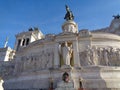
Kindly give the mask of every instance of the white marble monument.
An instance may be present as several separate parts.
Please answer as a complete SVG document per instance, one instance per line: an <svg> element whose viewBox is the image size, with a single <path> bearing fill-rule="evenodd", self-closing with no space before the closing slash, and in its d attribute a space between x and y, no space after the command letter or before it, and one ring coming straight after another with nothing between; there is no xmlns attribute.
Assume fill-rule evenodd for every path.
<svg viewBox="0 0 120 90"><path fill-rule="evenodd" d="M22 32L16 35L16 41L15 46L13 50L6 46L4 48L0 48L0 87L4 88L4 90L83 90L81 89L88 90L120 90L120 35L120 17L119 15L115 16L111 23L109 27L93 31L91 31L84 29L79 31L78 26L74 20L74 17L68 6L66 6L66 12L67 12L64 19L67 20L63 23L62 28L62 32L58 34L55 35L51 34L43 35L41 31L37 28L32 29L32 28L25 32ZM69 82L65 83L62 77L66 71L69 75ZM82 81L80 80L82 77Z"/></svg>

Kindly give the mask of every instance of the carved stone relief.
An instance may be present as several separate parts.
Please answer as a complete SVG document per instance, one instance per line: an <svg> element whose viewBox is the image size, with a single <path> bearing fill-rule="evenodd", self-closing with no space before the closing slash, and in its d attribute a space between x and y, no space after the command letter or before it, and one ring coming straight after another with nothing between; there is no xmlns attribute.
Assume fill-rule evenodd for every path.
<svg viewBox="0 0 120 90"><path fill-rule="evenodd" d="M13 75L15 67L14 62L8 62L10 61L6 62L1 62L0 65L0 75L3 79L3 77L8 77L9 75L9 77Z"/></svg>
<svg viewBox="0 0 120 90"><path fill-rule="evenodd" d="M102 48L100 47L98 48L94 46L95 47L90 48L89 46L85 51L79 53L80 58L81 66L92 65L96 65L111 66L119 66L120 64L120 48L111 48L113 47Z"/></svg>
<svg viewBox="0 0 120 90"><path fill-rule="evenodd" d="M28 71L37 71L38 70L52 68L53 66L54 54L53 49L46 49L44 50L43 50L37 53L31 54L28 56L22 56L20 61L16 62L16 70L17 72Z"/></svg>

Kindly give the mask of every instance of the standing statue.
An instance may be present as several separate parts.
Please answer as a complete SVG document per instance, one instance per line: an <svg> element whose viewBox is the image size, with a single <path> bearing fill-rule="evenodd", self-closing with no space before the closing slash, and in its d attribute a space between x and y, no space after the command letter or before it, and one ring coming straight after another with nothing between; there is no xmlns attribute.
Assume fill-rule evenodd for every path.
<svg viewBox="0 0 120 90"><path fill-rule="evenodd" d="M80 90L83 88L82 79L80 77L79 82L79 84Z"/></svg>
<svg viewBox="0 0 120 90"><path fill-rule="evenodd" d="M86 51L86 57L88 65L93 65L93 60L91 60L92 58L91 59L92 54L91 56L92 50L91 48L88 44Z"/></svg>
<svg viewBox="0 0 120 90"><path fill-rule="evenodd" d="M108 67L109 64L108 55L107 49L104 48L103 51L103 55L105 63Z"/></svg>
<svg viewBox="0 0 120 90"><path fill-rule="evenodd" d="M120 15L119 14L117 15L113 15L114 19L120 19Z"/></svg>
<svg viewBox="0 0 120 90"><path fill-rule="evenodd" d="M101 65L102 64L103 56L103 48L99 47L97 51L98 57L98 65Z"/></svg>
<svg viewBox="0 0 120 90"><path fill-rule="evenodd" d="M98 60L97 47L95 45L92 49L92 53L93 61L94 65L98 65Z"/></svg>
<svg viewBox="0 0 120 90"><path fill-rule="evenodd" d="M120 62L120 50L117 50L116 55L117 53L116 57L117 55L117 60L119 60Z"/></svg>
<svg viewBox="0 0 120 90"><path fill-rule="evenodd" d="M71 12L69 8L66 4L66 10L67 12L64 18L65 20L66 18L66 21L70 20L74 20L74 17L72 11Z"/></svg>
<svg viewBox="0 0 120 90"><path fill-rule="evenodd" d="M9 38L7 36L4 46L5 49L7 47L8 41Z"/></svg>
<svg viewBox="0 0 120 90"><path fill-rule="evenodd" d="M70 65L70 61L72 54L71 56L72 52L72 48L68 46L68 43L66 42L62 44L61 49L61 54L63 58L64 64L65 65Z"/></svg>

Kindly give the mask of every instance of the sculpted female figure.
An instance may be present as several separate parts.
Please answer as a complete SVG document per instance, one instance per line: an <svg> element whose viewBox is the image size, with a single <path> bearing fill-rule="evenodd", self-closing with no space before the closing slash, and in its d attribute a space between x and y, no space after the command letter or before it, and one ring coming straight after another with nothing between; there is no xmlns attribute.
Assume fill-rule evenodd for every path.
<svg viewBox="0 0 120 90"><path fill-rule="evenodd" d="M61 48L61 53L63 58L64 64L65 65L70 65L70 62L72 51L71 47L69 47L67 42L65 42Z"/></svg>

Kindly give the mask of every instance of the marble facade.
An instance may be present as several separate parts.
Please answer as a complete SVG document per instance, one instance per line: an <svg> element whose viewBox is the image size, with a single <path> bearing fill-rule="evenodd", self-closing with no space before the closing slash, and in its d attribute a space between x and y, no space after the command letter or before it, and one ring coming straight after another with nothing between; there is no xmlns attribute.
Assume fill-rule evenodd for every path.
<svg viewBox="0 0 120 90"><path fill-rule="evenodd" d="M111 27L113 31L113 29L112 25L108 28L104 30L88 31L90 30L78 30L78 25L73 21L75 20L68 20L63 23L62 28L63 32L60 33L56 35L51 34L45 35L42 34L37 28L33 29L28 30L30 31L20 33L16 35L15 52L15 56L10 60L6 61L8 62L0 61L0 79L4 90L17 90L15 89L22 90L50 90L50 88L57 90L77 90L83 88L85 89L83 90L120 90L120 37L119 35L115 33L111 33ZM63 82L62 78L62 74L66 72L69 74L70 78L70 82L68 83ZM111 24L115 24L114 23L115 21L120 22L120 18L114 18Z"/></svg>

